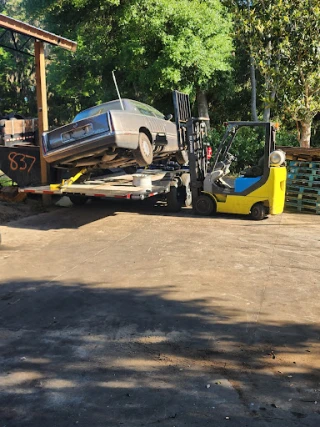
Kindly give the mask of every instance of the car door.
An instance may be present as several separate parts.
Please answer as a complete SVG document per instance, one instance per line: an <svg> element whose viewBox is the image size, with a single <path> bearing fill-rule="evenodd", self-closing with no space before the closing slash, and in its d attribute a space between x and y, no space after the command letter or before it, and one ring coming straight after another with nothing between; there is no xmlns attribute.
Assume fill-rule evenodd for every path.
<svg viewBox="0 0 320 427"><path fill-rule="evenodd" d="M144 115L147 119L149 124L149 128L155 141L157 134L166 134L167 144L163 148L163 152L177 151L178 147L178 143L176 125L172 122L164 119L164 115L154 108L145 104L137 103L137 107L140 113Z"/></svg>

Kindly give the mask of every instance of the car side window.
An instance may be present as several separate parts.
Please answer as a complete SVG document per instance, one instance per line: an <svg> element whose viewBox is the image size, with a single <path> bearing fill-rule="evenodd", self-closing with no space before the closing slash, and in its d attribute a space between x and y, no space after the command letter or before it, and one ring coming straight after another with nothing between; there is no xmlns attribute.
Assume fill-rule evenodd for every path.
<svg viewBox="0 0 320 427"><path fill-rule="evenodd" d="M137 108L140 113L147 116L151 116L154 117L153 113L151 112L153 111L151 111L146 108L139 106Z"/></svg>
<svg viewBox="0 0 320 427"><path fill-rule="evenodd" d="M164 114L161 113L161 112L150 106L149 108L151 112L152 112L155 117L162 119L164 119Z"/></svg>
<svg viewBox="0 0 320 427"><path fill-rule="evenodd" d="M160 112L154 108L146 104L136 101L131 101L131 105L133 105L135 111L147 116L154 117L162 119L164 118L164 115Z"/></svg>

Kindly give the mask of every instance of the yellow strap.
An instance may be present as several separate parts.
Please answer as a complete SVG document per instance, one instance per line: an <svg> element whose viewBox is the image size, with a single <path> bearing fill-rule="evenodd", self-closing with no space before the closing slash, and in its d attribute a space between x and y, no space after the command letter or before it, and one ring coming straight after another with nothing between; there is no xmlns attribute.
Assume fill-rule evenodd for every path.
<svg viewBox="0 0 320 427"><path fill-rule="evenodd" d="M87 170L88 169L84 168L81 170L75 175L66 180L62 180L62 182L58 184L51 184L50 186L50 190L53 191L59 190L62 186L67 186L71 185L78 180L81 176L87 172Z"/></svg>

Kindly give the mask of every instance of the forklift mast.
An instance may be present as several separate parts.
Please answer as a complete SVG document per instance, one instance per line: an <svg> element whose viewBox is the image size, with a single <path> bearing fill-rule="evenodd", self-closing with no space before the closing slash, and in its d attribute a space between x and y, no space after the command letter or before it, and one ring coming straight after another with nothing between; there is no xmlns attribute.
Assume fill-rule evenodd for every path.
<svg viewBox="0 0 320 427"><path fill-rule="evenodd" d="M206 138L207 134L208 118L198 118L192 117L189 95L174 90L173 95L173 100L175 116L179 142L180 147L186 147L188 151L189 162L190 184L192 195L192 199L195 200L200 195L203 188L203 182L207 172L208 163Z"/></svg>

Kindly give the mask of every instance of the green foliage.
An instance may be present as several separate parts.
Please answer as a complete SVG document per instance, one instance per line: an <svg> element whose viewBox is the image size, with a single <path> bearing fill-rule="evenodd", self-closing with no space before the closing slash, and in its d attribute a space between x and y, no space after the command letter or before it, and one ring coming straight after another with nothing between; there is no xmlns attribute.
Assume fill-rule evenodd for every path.
<svg viewBox="0 0 320 427"><path fill-rule="evenodd" d="M239 173L247 167L252 166L257 164L259 159L263 154L264 140L264 135L262 135L259 129L256 129L247 127L243 127L238 132L232 144L230 151L237 159L237 161L233 162L231 166L231 173ZM208 139L213 149L213 153L215 152L221 141L225 132L225 127L221 126L211 131L208 136Z"/></svg>
<svg viewBox="0 0 320 427"><path fill-rule="evenodd" d="M286 111L290 114L291 118L301 124L301 130L309 128L313 118L320 110L320 8L318 0L293 0L285 1L281 0L247 1L239 2L235 0L225 0L234 11L236 34L237 38L242 41L248 52L254 56L256 65L264 79L264 94L262 98L266 107L273 107L275 113L279 115ZM307 137L301 134L302 139Z"/></svg>
<svg viewBox="0 0 320 427"><path fill-rule="evenodd" d="M299 143L297 135L297 131L291 131L279 128L281 129L277 132L276 137L276 142L277 146L287 146L298 147Z"/></svg>
<svg viewBox="0 0 320 427"><path fill-rule="evenodd" d="M264 133L261 129L244 127L239 129L233 142L230 151L237 159L237 161L233 162L231 166L231 173L239 173L249 166L253 166L258 164L258 161L263 154L265 137ZM296 132L288 131L280 128L276 135L276 146L299 146L297 138ZM222 139L225 132L225 126L220 126L211 130L208 136L208 141L212 147L214 154Z"/></svg>
<svg viewBox="0 0 320 427"><path fill-rule="evenodd" d="M172 90L178 88L194 95L197 87L206 88L217 72L230 69L229 59L232 46L229 34L231 23L230 16L218 0L176 0L133 0L122 2L115 0L59 0L61 1L23 0L31 19L37 19L48 30L77 41L78 49L74 55L57 49L51 49L48 82L50 90L50 105L55 106L59 103L65 105L59 109L54 106L54 114L58 120L68 120L80 109L117 97L110 71L115 70L122 96L133 97L157 106L159 101L166 98L166 94Z"/></svg>
<svg viewBox="0 0 320 427"><path fill-rule="evenodd" d="M133 81L148 82L150 89L157 88L173 89L178 86L183 90L190 92L196 87L204 87L217 70L228 70L229 66L227 59L231 50L231 41L228 35L230 28L230 19L218 0L209 0L205 2L199 0L180 0L173 2L169 0L143 0L138 2L133 2L126 10L121 23L130 35L129 39L123 40L120 58L123 60L121 66L125 68L129 73L128 77ZM135 68L127 65L131 58L134 62Z"/></svg>
<svg viewBox="0 0 320 427"><path fill-rule="evenodd" d="M36 100L34 76L34 58L3 48L0 48L0 113L4 114L12 112L18 112L27 116L34 116L36 113ZM20 0L8 0L0 2L0 12L7 15L12 16L21 20L25 18ZM3 37L2 42L10 46L10 40L9 33ZM26 40L21 36L17 37L20 43Z"/></svg>

